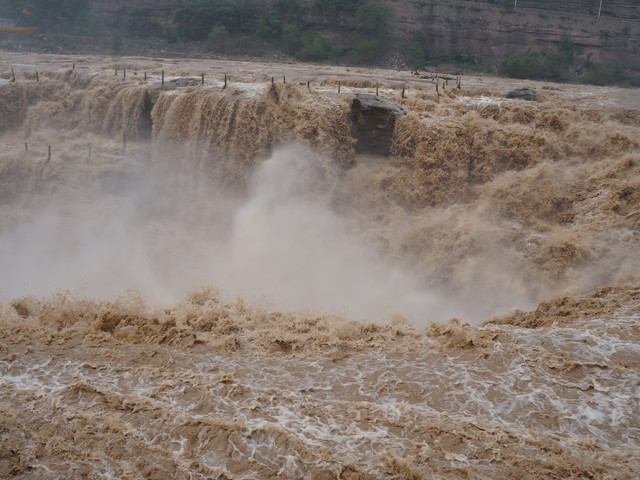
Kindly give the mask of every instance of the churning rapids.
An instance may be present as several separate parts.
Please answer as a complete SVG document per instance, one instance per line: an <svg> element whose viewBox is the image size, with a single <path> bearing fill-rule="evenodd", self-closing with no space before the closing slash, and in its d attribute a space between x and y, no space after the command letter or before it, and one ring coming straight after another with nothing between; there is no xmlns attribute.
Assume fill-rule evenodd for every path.
<svg viewBox="0 0 640 480"><path fill-rule="evenodd" d="M161 479L444 479L569 478L636 479L640 473L640 97L638 91L463 77L460 90L451 82L436 93L433 82L403 72L236 62L132 58L124 60L1 53L0 66L0 476L20 478ZM397 119L389 156L356 154L348 116L354 94L377 92L407 112ZM525 85L537 89L538 101L505 99L507 90Z"/></svg>

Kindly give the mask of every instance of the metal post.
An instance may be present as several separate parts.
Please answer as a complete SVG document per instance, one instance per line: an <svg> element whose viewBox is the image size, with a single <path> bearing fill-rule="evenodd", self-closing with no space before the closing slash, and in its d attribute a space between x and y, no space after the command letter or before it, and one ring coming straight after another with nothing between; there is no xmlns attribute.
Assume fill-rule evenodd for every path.
<svg viewBox="0 0 640 480"><path fill-rule="evenodd" d="M597 18L599 19L601 14L602 4L602 0L600 0L599 9Z"/></svg>

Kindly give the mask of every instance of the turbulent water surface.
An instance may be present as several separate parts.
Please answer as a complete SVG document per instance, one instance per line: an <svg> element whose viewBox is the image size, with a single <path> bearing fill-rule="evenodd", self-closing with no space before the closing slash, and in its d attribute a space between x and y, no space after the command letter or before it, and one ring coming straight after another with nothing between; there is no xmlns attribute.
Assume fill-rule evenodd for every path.
<svg viewBox="0 0 640 480"><path fill-rule="evenodd" d="M637 91L465 77L436 93L433 81L399 72L269 64L132 58L118 64L106 59L2 54L0 62L0 474L20 478L274 478L357 479L636 478L640 471L640 99ZM390 156L355 155L348 115L353 94L378 91L408 112L397 121ZM538 101L506 100L507 90L524 85L538 89Z"/></svg>

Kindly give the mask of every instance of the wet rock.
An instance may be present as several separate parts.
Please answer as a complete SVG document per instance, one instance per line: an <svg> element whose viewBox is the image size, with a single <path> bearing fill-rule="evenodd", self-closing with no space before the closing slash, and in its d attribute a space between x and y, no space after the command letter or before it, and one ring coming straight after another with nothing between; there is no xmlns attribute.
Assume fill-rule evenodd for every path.
<svg viewBox="0 0 640 480"><path fill-rule="evenodd" d="M356 142L354 146L356 153L370 153L382 155L389 155L396 121L398 117L407 114L400 105L385 97L366 94L357 94L352 102L349 118L351 133Z"/></svg>
<svg viewBox="0 0 640 480"><path fill-rule="evenodd" d="M201 83L201 78L187 77L181 77L170 80L166 80L162 86L162 83L157 83L150 85L147 89L151 102L155 104L161 92L163 91L200 85Z"/></svg>
<svg viewBox="0 0 640 480"><path fill-rule="evenodd" d="M187 77L182 77L169 80L165 81L164 88L167 89L184 88L182 87L196 86L201 84L201 78Z"/></svg>
<svg viewBox="0 0 640 480"><path fill-rule="evenodd" d="M506 98L513 99L521 99L531 101L537 101L537 93L534 89L522 88L520 89L516 89L511 91L507 93Z"/></svg>

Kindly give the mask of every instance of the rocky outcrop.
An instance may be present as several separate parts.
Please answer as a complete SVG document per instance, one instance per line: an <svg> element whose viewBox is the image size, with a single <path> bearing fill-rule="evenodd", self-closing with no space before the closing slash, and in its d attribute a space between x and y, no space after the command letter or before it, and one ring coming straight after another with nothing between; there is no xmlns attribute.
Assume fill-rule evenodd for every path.
<svg viewBox="0 0 640 480"><path fill-rule="evenodd" d="M381 155L389 155L397 117L407 114L401 107L388 98L369 94L357 94L352 102L349 118L352 136L356 141L354 148L357 153L369 153Z"/></svg>
<svg viewBox="0 0 640 480"><path fill-rule="evenodd" d="M506 94L506 98L511 99L521 99L531 101L537 101L537 93L535 90L526 88L521 88L510 91Z"/></svg>

